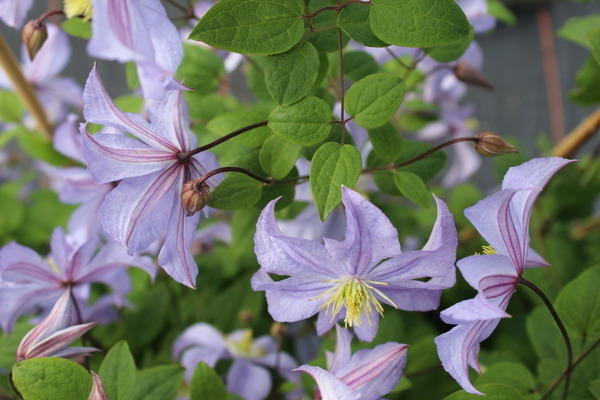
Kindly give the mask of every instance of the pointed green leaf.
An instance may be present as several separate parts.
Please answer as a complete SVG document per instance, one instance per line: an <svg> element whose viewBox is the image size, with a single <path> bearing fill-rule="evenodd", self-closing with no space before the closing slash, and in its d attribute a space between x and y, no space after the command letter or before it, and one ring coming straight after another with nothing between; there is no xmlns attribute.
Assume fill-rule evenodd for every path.
<svg viewBox="0 0 600 400"><path fill-rule="evenodd" d="M277 103L281 105L289 105L294 103L306 96L311 90L316 81L319 71L320 64L319 55L313 45L308 42L304 42L287 52L280 54L267 57L265 65L265 80L267 88L270 94Z"/></svg>
<svg viewBox="0 0 600 400"><path fill-rule="evenodd" d="M211 207L223 210L232 210L250 207L256 203L261 197L264 184L241 173L233 172L222 182L217 187L212 194L212 198L208 205Z"/></svg>
<svg viewBox="0 0 600 400"><path fill-rule="evenodd" d="M60 358L48 357L50 358L36 358L23 361L14 365L12 369L12 375L13 383L24 399L31 400L45 400L49 399L72 400L87 400L92 387L92 379L89 373L83 367L72 361Z"/></svg>
<svg viewBox="0 0 600 400"><path fill-rule="evenodd" d="M196 367L190 383L190 390L191 400L225 400L227 397L227 391L223 382L213 369L204 362L200 362Z"/></svg>
<svg viewBox="0 0 600 400"><path fill-rule="evenodd" d="M126 341L120 341L112 347L106 355L101 365L98 373L102 380L105 391L111 400L129 400L133 394L136 383L136 366L128 345Z"/></svg>
<svg viewBox="0 0 600 400"><path fill-rule="evenodd" d="M352 116L357 124L367 129L376 128L385 124L394 115L401 103L404 95L404 84L402 79L389 74L379 73L368 76L353 84L346 93L345 104L346 111Z"/></svg>
<svg viewBox="0 0 600 400"><path fill-rule="evenodd" d="M459 59L464 53L473 41L474 35L474 30L471 26L471 29L469 35L454 42L443 45L438 46L427 49L427 54L435 60L441 62L450 62Z"/></svg>
<svg viewBox="0 0 600 400"><path fill-rule="evenodd" d="M228 134L251 125L262 122L266 120L266 115L260 112L245 110L237 110L235 111L227 112L219 115L208 122L206 126L210 131L220 136L225 136ZM248 147L256 147L261 145L268 137L272 136L272 131L266 126L262 126L246 132L232 139L232 143L236 143Z"/></svg>
<svg viewBox="0 0 600 400"><path fill-rule="evenodd" d="M600 13L587 16L569 18L565 23L561 29L557 32L557 36L564 38L587 48L591 50L591 44L588 35L589 31L600 26Z"/></svg>
<svg viewBox="0 0 600 400"><path fill-rule="evenodd" d="M341 201L341 186L353 187L356 183L361 173L361 157L359 152L355 146L349 145L342 145L332 142L328 142L321 146L315 153L312 159L310 171L310 182L314 201L322 220L325 220L330 213Z"/></svg>
<svg viewBox="0 0 600 400"><path fill-rule="evenodd" d="M376 36L381 40L387 43L400 46L415 47L431 47L453 42L468 36L471 27L460 7L454 0L372 0L373 5L369 17L371 28Z"/></svg>
<svg viewBox="0 0 600 400"><path fill-rule="evenodd" d="M225 50L245 54L275 54L283 52L291 48L300 41L304 34L304 22L302 17L304 9L304 0L221 0L212 7L199 22L190 35L190 39L204 42L211 46Z"/></svg>
<svg viewBox="0 0 600 400"><path fill-rule="evenodd" d="M135 392L131 400L159 400L174 399L176 396L184 374L183 368L178 365L165 365L145 369L139 372L137 376Z"/></svg>
<svg viewBox="0 0 600 400"><path fill-rule="evenodd" d="M418 205L425 207L430 207L432 196L422 179L417 175L413 173L405 171L396 171L394 174L394 181L398 189L402 195Z"/></svg>
<svg viewBox="0 0 600 400"><path fill-rule="evenodd" d="M259 154L259 160L262 168L274 178L279 179L284 178L293 168L300 154L302 147L293 143L282 139L277 136L273 136L264 142Z"/></svg>
<svg viewBox="0 0 600 400"><path fill-rule="evenodd" d="M320 99L315 97L307 97L292 105L288 106L280 106L274 109L270 115L268 125L274 132L282 138L296 144L303 145L310 145L317 144L326 139L331 129L330 123L332 119L331 110L327 103Z"/></svg>
<svg viewBox="0 0 600 400"><path fill-rule="evenodd" d="M338 26L344 30L351 38L364 45L370 47L387 47L389 45L381 40L372 32L369 20L369 16L371 9L370 5L366 4L349 4L342 9L338 17Z"/></svg>
<svg viewBox="0 0 600 400"><path fill-rule="evenodd" d="M378 157L387 162L392 162L400 156L402 149L402 140L399 134L391 124L386 124L380 127L371 129L368 130L368 135L374 150Z"/></svg>

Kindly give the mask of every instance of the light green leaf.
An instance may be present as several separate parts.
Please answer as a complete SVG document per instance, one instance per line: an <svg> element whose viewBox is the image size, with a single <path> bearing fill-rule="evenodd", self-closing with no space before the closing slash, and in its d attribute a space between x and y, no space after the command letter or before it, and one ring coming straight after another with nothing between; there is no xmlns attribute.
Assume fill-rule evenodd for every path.
<svg viewBox="0 0 600 400"><path fill-rule="evenodd" d="M64 31L73 36L85 39L90 39L92 35L91 22L89 21L85 21L80 18L70 18L61 23L61 26Z"/></svg>
<svg viewBox="0 0 600 400"><path fill-rule="evenodd" d="M371 129L368 130L368 135L374 150L378 157L387 162L391 162L395 160L400 156L402 149L402 140L399 134L391 124L386 124L380 127Z"/></svg>
<svg viewBox="0 0 600 400"><path fill-rule="evenodd" d="M274 178L279 179L283 178L291 171L299 156L302 148L303 147L282 139L277 136L272 136L264 142L259 154L259 160L262 168Z"/></svg>
<svg viewBox="0 0 600 400"><path fill-rule="evenodd" d="M494 17L498 20L510 26L514 26L518 23L516 17L514 14L501 0L488 0L488 14Z"/></svg>
<svg viewBox="0 0 600 400"><path fill-rule="evenodd" d="M176 397L177 391L184 375L184 371L182 367L178 365L166 365L148 368L139 372L137 376L135 392L131 400L160 400L173 399Z"/></svg>
<svg viewBox="0 0 600 400"><path fill-rule="evenodd" d="M319 71L320 64L319 55L313 45L308 42L304 42L287 52L280 54L267 57L265 65L265 83L270 94L278 104L286 106L294 103L306 96L311 90L316 81Z"/></svg>
<svg viewBox="0 0 600 400"><path fill-rule="evenodd" d="M523 400L523 395L517 390L508 386L500 384L490 383L477 386L477 389L486 395L485 400ZM475 394L467 393L464 391L460 391L444 398L443 400L481 400L483 396Z"/></svg>
<svg viewBox="0 0 600 400"><path fill-rule="evenodd" d="M394 174L394 181L398 189L402 195L416 204L425 207L429 207L431 204L432 196L422 179L417 175L413 173L405 171L396 171Z"/></svg>
<svg viewBox="0 0 600 400"><path fill-rule="evenodd" d="M561 29L557 32L557 36L564 38L589 49L591 49L591 44L588 35L589 31L600 26L600 13L586 16L569 18L565 23Z"/></svg>
<svg viewBox="0 0 600 400"><path fill-rule="evenodd" d="M304 33L304 22L302 18L304 7L304 0L221 0L212 7L199 22L190 35L190 39L204 42L214 47L229 51L245 54L276 54L288 50L300 41Z"/></svg>
<svg viewBox="0 0 600 400"><path fill-rule="evenodd" d="M192 400L223 400L227 398L227 391L223 382L213 369L204 362L200 362L196 367L190 383L190 394Z"/></svg>
<svg viewBox="0 0 600 400"><path fill-rule="evenodd" d="M600 27L590 30L588 33L589 40L591 45L592 54L594 57L597 63L600 64Z"/></svg>
<svg viewBox="0 0 600 400"><path fill-rule="evenodd" d="M345 107L347 111L354 119L357 124L367 129L376 128L385 124L394 115L401 103L404 95L404 84L401 79L389 74L379 73L368 76L353 84L347 92L345 100Z"/></svg>
<svg viewBox="0 0 600 400"><path fill-rule="evenodd" d="M303 145L312 145L322 142L330 134L332 117L330 107L321 99L314 97L307 97L292 105L288 106L280 106L274 109L270 115L268 126L278 135L282 138L296 144Z"/></svg>
<svg viewBox="0 0 600 400"><path fill-rule="evenodd" d="M453 42L468 36L471 27L460 7L454 0L372 0L373 5L369 18L372 31L378 38L387 43L400 46L415 47L431 47Z"/></svg>
<svg viewBox="0 0 600 400"><path fill-rule="evenodd" d="M223 210L232 210L251 207L260 199L262 194L263 184L241 173L233 172L222 182L217 187L212 194L212 200L207 204L211 207Z"/></svg>
<svg viewBox="0 0 600 400"><path fill-rule="evenodd" d="M353 145L342 145L332 142L328 142L321 146L315 153L312 159L310 171L310 183L314 201L322 220L325 220L330 213L341 201L341 185L351 188L356 184L361 172L361 159L359 151Z"/></svg>
<svg viewBox="0 0 600 400"><path fill-rule="evenodd" d="M235 131L254 124L266 121L266 116L260 112L245 110L237 110L221 114L209 121L206 127L212 132L220 136L224 136ZM256 147L261 145L268 137L272 136L272 131L266 126L262 126L246 132L232 139L231 142L250 147Z"/></svg>
<svg viewBox="0 0 600 400"><path fill-rule="evenodd" d="M33 131L26 131L22 130L17 136L17 139L22 150L30 156L30 157L41 160L54 165L63 166L69 162L68 158L56 151L53 146L50 140L47 139L37 132Z"/></svg>
<svg viewBox="0 0 600 400"><path fill-rule="evenodd" d="M371 9L370 5L366 4L349 4L342 9L338 17L338 26L344 30L351 38L364 45L370 47L387 47L388 44L379 39L372 31L369 20L369 16Z"/></svg>
<svg viewBox="0 0 600 400"><path fill-rule="evenodd" d="M60 358L53 358L36 358L23 361L13 366L12 371L13 383L24 399L31 400L46 400L50 399L71 400L87 400L92 387L92 380L90 374L83 367L72 361Z"/></svg>
<svg viewBox="0 0 600 400"><path fill-rule="evenodd" d="M459 59L464 53L473 41L474 35L474 31L472 26L468 37L462 38L457 41L427 49L427 54L435 60L441 62L450 62Z"/></svg>
<svg viewBox="0 0 600 400"><path fill-rule="evenodd" d="M107 353L101 365L98 373L102 380L105 391L111 400L129 400L133 394L136 384L136 366L128 345L126 341L119 341Z"/></svg>
<svg viewBox="0 0 600 400"><path fill-rule="evenodd" d="M18 98L17 94L10 91L4 90L0 90L0 121L7 122L20 122L24 112L24 108L19 97Z"/></svg>

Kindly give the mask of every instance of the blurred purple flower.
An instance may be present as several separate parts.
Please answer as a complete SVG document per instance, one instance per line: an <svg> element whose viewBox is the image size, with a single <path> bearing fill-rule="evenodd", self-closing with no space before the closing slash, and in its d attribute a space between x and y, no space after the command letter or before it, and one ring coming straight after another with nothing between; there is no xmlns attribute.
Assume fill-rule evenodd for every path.
<svg viewBox="0 0 600 400"><path fill-rule="evenodd" d="M88 398L88 400L110 400L104 388L101 378L93 370L91 372L93 383L92 389Z"/></svg>
<svg viewBox="0 0 600 400"><path fill-rule="evenodd" d="M186 159L181 159L182 155L196 147L197 140L190 130L186 106L180 91L170 91L164 98L154 101L148 109L150 123L139 115L125 113L116 107L108 95L94 67L87 81L84 92L84 115L88 123L95 123L109 126L135 136L138 140L125 135L99 133L92 135L87 131L86 124L81 125L84 155L91 175L97 183L120 182L106 197L101 209L101 221L105 232L114 239L126 246L130 254L144 250L153 242L168 234L158 257L159 264L177 281L194 288L198 269L189 250L200 215L187 216L181 202L181 192L184 184L194 178L198 178L219 166L213 153L203 152ZM213 188L219 183L219 178L213 177L206 182Z"/></svg>
<svg viewBox="0 0 600 400"><path fill-rule="evenodd" d="M0 19L9 26L15 28L19 28L22 26L26 16L29 10L33 4L33 0L0 0Z"/></svg>
<svg viewBox="0 0 600 400"><path fill-rule="evenodd" d="M276 370L279 375L292 382L299 384L299 377L291 372L297 365L296 361L287 353L279 351L277 343L273 337L266 335L253 339L251 330L247 329L235 331L228 335L223 335L211 325L204 323L197 323L185 330L174 342L172 352L173 358L178 360L186 369L186 378L189 382L198 363L204 362L213 368L220 359L232 359L233 361L226 378L228 391L238 395L247 400L261 400L267 397L271 389L271 377L265 366Z"/></svg>
<svg viewBox="0 0 600 400"><path fill-rule="evenodd" d="M73 245L65 235L61 227L54 229L50 244L51 253L45 261L33 250L13 242L9 243L0 250L0 307L3 311L0 315L0 325L4 331L11 331L18 316L33 312L37 307L48 308L68 287L72 290L83 319L93 315L86 309L91 283L103 283L111 289L109 305L123 306L126 302L125 296L130 289L130 281L126 271L126 266L134 266L145 270L153 277L155 273L155 268L150 257L129 257L120 244L112 242L102 246L97 253L99 242L93 239L80 246Z"/></svg>
<svg viewBox="0 0 600 400"><path fill-rule="evenodd" d="M319 390L315 395L315 399L332 400L377 400L391 391L398 383L402 375L406 360L407 345L390 342L377 346L372 349L363 349L352 355L350 345L352 334L348 331L336 325L337 340L335 353L326 352L327 360L327 371L321 368L308 365L304 365L294 370L310 374L316 380Z"/></svg>
<svg viewBox="0 0 600 400"><path fill-rule="evenodd" d="M399 245L397 231L383 213L359 194L347 188L342 188L342 196L346 214L346 235L343 241L324 238L324 243L297 238L284 236L278 228L274 215L275 200L269 203L259 217L255 239L255 252L261 267L251 280L253 289L266 291L269 313L278 322L292 322L302 320L318 313L317 332L322 334L329 330L338 320L343 318L347 326L352 326L360 340L371 341L377 333L379 318L383 313L382 302L397 308L412 311L426 311L438 308L441 291L455 284L454 262L457 243L456 232L451 215L442 201L436 198L438 210L438 217L430 238L422 251L402 253ZM289 278L275 282L268 274L284 275Z"/></svg>
<svg viewBox="0 0 600 400"><path fill-rule="evenodd" d="M491 246L485 247L484 255L475 255L459 260L457 265L467 282L479 292L474 299L460 302L442 312L441 316L446 323L458 325L435 339L440 359L445 369L459 384L468 393L482 394L469 382L468 365L482 373L477 359L480 343L491 335L501 318L509 316L505 311L508 303L525 268L545 266L549 265L538 254L529 247L529 221L534 202L550 178L561 168L574 161L560 158L538 158L509 169L504 178L501 191L480 201L475 205L465 210L465 215Z"/></svg>
<svg viewBox="0 0 600 400"><path fill-rule="evenodd" d="M488 7L488 2L485 0L457 0L457 4L461 7L471 25L472 25L476 34L487 32L496 26L496 20L493 16L489 14Z"/></svg>
<svg viewBox="0 0 600 400"><path fill-rule="evenodd" d="M165 89L180 89L184 88L180 83L174 80L173 76L177 69L183 56L182 44L175 27L168 17L163 6L159 0L93 0L92 36L87 49L90 55L103 59L116 60L123 63L132 61L136 63L138 75L145 97L150 98L158 98L164 95Z"/></svg>
<svg viewBox="0 0 600 400"><path fill-rule="evenodd" d="M67 348L67 346L97 324L95 322L77 325L71 325L74 308L71 298L71 294L69 288L64 288L62 294L47 316L35 327L24 336L19 345L16 354L17 362L27 359L45 357L61 357L68 358L87 355L91 352L96 351L96 349L87 347L77 347Z"/></svg>

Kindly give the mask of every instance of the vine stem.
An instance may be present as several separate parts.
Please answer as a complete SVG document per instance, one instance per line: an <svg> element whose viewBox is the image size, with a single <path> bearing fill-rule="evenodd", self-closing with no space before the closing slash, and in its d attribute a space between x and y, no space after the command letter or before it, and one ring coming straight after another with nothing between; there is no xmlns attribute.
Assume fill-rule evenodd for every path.
<svg viewBox="0 0 600 400"><path fill-rule="evenodd" d="M566 399L569 387L571 374L573 365L573 352L570 338L563 323L555 309L550 301L546 296L541 289L531 282L520 276L518 283L527 287L533 291L544 303L548 309L559 329L563 337L566 346L568 362L567 367L562 376L550 389L542 398L542 400L547 400L557 387L561 380L565 377L565 383L561 399Z"/></svg>
<svg viewBox="0 0 600 400"><path fill-rule="evenodd" d="M343 145L345 142L346 129L345 124L345 97L344 74L343 47L342 38L342 32L341 28L337 28L338 44L339 59L340 67L340 98L341 106L340 115L342 131L341 136L341 144ZM335 10L339 14L339 10Z"/></svg>
<svg viewBox="0 0 600 400"><path fill-rule="evenodd" d="M229 172L236 172L244 174L256 180L264 183L268 185L274 182L272 178L263 178L244 168L239 167L235 167L223 167L212 170L203 175L197 183L198 187L207 180L212 177L219 174Z"/></svg>
<svg viewBox="0 0 600 400"><path fill-rule="evenodd" d="M311 14L302 16L304 18L310 19L316 16L322 12L328 10L333 10L337 12L341 11L340 10L348 5L353 4L366 4L370 5L373 3L369 2L365 2L360 0L350 0L336 6L334 6L324 7Z"/></svg>
<svg viewBox="0 0 600 400"><path fill-rule="evenodd" d="M18 62L10 48L2 35L0 35L0 66L4 69L16 92L23 102L25 106L36 121L37 127L47 140L51 140L53 129L34 89L24 76Z"/></svg>

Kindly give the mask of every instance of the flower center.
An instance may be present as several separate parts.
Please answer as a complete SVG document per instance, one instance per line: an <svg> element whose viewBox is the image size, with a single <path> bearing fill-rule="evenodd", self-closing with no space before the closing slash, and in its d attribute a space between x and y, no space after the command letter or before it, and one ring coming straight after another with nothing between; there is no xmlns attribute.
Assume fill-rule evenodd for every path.
<svg viewBox="0 0 600 400"><path fill-rule="evenodd" d="M266 354L265 349L259 346L253 346L253 334L252 329L245 329L242 334L241 338L237 336L227 335L225 337L225 341L227 345L228 350L232 353L239 357L254 358L260 357Z"/></svg>
<svg viewBox="0 0 600 400"><path fill-rule="evenodd" d="M342 307L346 307L346 315L344 321L346 327L360 326L362 316L365 315L369 325L372 326L372 318L376 311L383 317L383 307L375 294L384 299L397 308L392 300L375 287L375 285L387 285L386 283L373 281L364 280L354 277L348 277L343 279L327 281L325 283L335 283L333 286L311 300L317 299L325 297L329 297L327 301L320 307L320 310L325 310L326 315L331 314L331 320L332 322L342 309Z"/></svg>
<svg viewBox="0 0 600 400"><path fill-rule="evenodd" d="M498 253L493 246L487 245L486 246L482 246L482 254L480 253L474 253L477 255L497 255Z"/></svg>
<svg viewBox="0 0 600 400"><path fill-rule="evenodd" d="M72 18L82 16L84 20L88 21L91 19L93 11L92 0L64 0L64 10L65 14L68 18Z"/></svg>

